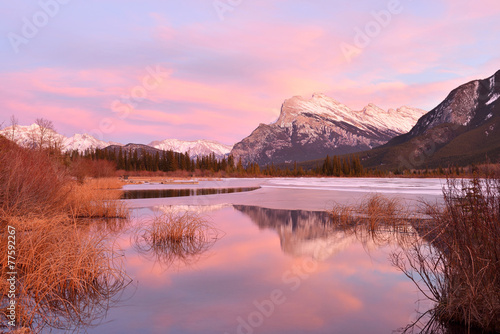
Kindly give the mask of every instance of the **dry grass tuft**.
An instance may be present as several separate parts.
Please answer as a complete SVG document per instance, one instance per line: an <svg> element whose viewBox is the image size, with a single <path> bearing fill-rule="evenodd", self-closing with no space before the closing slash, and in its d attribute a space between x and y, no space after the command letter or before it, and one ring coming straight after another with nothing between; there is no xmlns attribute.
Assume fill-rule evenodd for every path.
<svg viewBox="0 0 500 334"><path fill-rule="evenodd" d="M92 188L100 190L104 190L121 189L124 185L128 184L125 182L120 180L119 178L115 177L108 177L106 178L88 178L85 180L87 184L91 186Z"/></svg>
<svg viewBox="0 0 500 334"><path fill-rule="evenodd" d="M68 193L66 203L71 217L76 218L128 218L128 211L124 203L120 200L122 193L120 190L115 190L119 183L115 183L111 180L90 179L81 184L75 182L71 185L71 189Z"/></svg>
<svg viewBox="0 0 500 334"><path fill-rule="evenodd" d="M344 232L356 235L358 239L364 243L370 241L380 246L388 244L397 241L401 246L405 246L416 234L410 223L414 219L408 211L404 209L404 205L396 198L388 198L378 194L368 195L359 205L344 205L336 204L329 212L331 215L333 224L342 228Z"/></svg>
<svg viewBox="0 0 500 334"><path fill-rule="evenodd" d="M109 307L116 299L129 280L124 273L118 253L111 247L106 233L93 233L63 222L65 217L52 217L52 220L42 219L24 219L20 218L10 219L8 224L16 228L16 278L17 282L16 309L16 321L19 326L30 328L36 332L40 332L48 328L58 328L68 330L89 326L102 319ZM2 264L7 263L7 223L2 225L0 236L0 260ZM8 288L3 281L1 287L4 301Z"/></svg>
<svg viewBox="0 0 500 334"><path fill-rule="evenodd" d="M174 264L187 265L195 263L203 253L212 247L215 242L219 239L220 231L213 226L207 219L189 211L181 212L177 212L171 211L154 217L142 227L137 230L135 234L135 243L136 247L140 252L154 256L157 261L161 264L165 264L169 266Z"/></svg>

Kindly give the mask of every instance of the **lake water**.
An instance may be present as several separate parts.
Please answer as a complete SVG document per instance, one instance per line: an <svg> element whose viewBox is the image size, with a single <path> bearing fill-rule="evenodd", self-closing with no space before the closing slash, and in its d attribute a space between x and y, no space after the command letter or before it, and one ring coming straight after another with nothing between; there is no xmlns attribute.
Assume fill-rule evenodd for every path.
<svg viewBox="0 0 500 334"><path fill-rule="evenodd" d="M193 196L199 196L221 194L227 194L241 192L252 191L258 189L257 187L250 187L246 188L211 188L189 189L162 189L140 190L128 190L124 191L121 198L124 199L133 199L156 198L184 197Z"/></svg>
<svg viewBox="0 0 500 334"><path fill-rule="evenodd" d="M259 190L241 193L206 195L204 201L187 197L183 199L126 200L132 211L131 228L118 237L117 245L123 250L125 269L134 282L125 289L120 302L109 309L106 318L100 325L87 329L89 333L336 333L389 333L405 326L416 317L416 309L425 310L429 305L416 303L422 296L418 294L414 285L398 270L390 264L389 254L400 247L398 235L392 231L380 232L377 240L346 232L331 226L329 215L323 210L293 209L308 206L306 202L319 198L309 189L309 195L294 205L291 187L326 187L329 195L339 191L339 184L293 180L294 184L281 180L240 180L233 183L237 187L263 186ZM220 232L218 238L200 254L180 258L168 257L168 261L151 251L138 248L133 236L133 227L148 225L148 219L173 210L194 212L207 218ZM391 193L397 188L414 194L417 189L423 189L418 195L435 195L442 185L442 181L423 180L420 188L417 181L406 182L400 178L379 183ZM285 187L273 195L289 201L285 210L265 206L237 204L250 196L261 198L269 195L265 188ZM361 183L348 180L349 187L364 189ZM200 183L197 188L214 188L214 182ZM218 186L228 186L223 182Z"/></svg>

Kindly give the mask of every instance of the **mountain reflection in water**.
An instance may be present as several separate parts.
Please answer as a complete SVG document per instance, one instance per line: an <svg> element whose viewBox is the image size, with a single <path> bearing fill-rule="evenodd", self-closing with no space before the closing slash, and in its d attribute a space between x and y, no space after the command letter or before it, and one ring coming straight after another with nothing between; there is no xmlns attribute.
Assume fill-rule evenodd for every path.
<svg viewBox="0 0 500 334"><path fill-rule="evenodd" d="M360 242L368 249L377 248L384 245L393 244L404 245L406 240L418 236L410 224L403 229L382 225L375 231L368 231L366 226L362 224L345 228L333 224L331 214L325 211L286 210L272 209L254 206L234 205L235 209L247 215L261 229L274 229L280 238L281 247L283 252L294 257L308 256L316 260L324 260L340 252L353 243Z"/></svg>

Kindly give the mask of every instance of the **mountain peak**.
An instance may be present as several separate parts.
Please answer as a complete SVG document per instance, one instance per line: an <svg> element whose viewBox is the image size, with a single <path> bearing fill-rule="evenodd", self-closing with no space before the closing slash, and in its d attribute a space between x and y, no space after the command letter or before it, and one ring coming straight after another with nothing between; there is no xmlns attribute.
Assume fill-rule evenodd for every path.
<svg viewBox="0 0 500 334"><path fill-rule="evenodd" d="M298 161L322 157L328 154L341 154L355 152L384 144L394 136L407 132L416 123L422 112L416 109L409 109L405 112L397 113L390 113L371 103L359 111L355 111L343 104L321 93L314 93L310 98L295 96L284 101L279 118L276 122L266 125L260 125L252 134L235 145L231 152L237 158L241 157L244 163L256 162L262 165L272 162Z"/></svg>
<svg viewBox="0 0 500 334"><path fill-rule="evenodd" d="M320 93L316 92L312 94L312 99L323 99L334 100L323 93Z"/></svg>

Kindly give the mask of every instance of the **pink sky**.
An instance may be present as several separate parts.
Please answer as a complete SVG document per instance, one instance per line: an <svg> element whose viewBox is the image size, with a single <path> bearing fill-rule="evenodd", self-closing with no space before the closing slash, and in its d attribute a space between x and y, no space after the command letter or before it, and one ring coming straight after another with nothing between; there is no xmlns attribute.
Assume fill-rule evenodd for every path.
<svg viewBox="0 0 500 334"><path fill-rule="evenodd" d="M150 1L143 3L132 1L82 1L43 0L28 4L7 2L0 4L3 19L0 25L4 38L0 44L2 87L0 91L0 121L6 125L14 114L22 125L31 124L38 116L52 120L59 132L69 136L75 133L88 133L107 141L146 143L171 138L187 140L210 139L232 144L247 136L261 123L270 123L278 117L282 101L295 95L308 96L315 92L322 92L355 109L374 103L385 109L406 105L430 110L443 100L452 89L470 80L488 77L500 68L500 51L497 38L500 34L500 3L496 1L459 1L363 0L352 4L342 0L332 1L243 1L237 6L230 6L227 1ZM346 57L345 45L355 52Z"/></svg>

